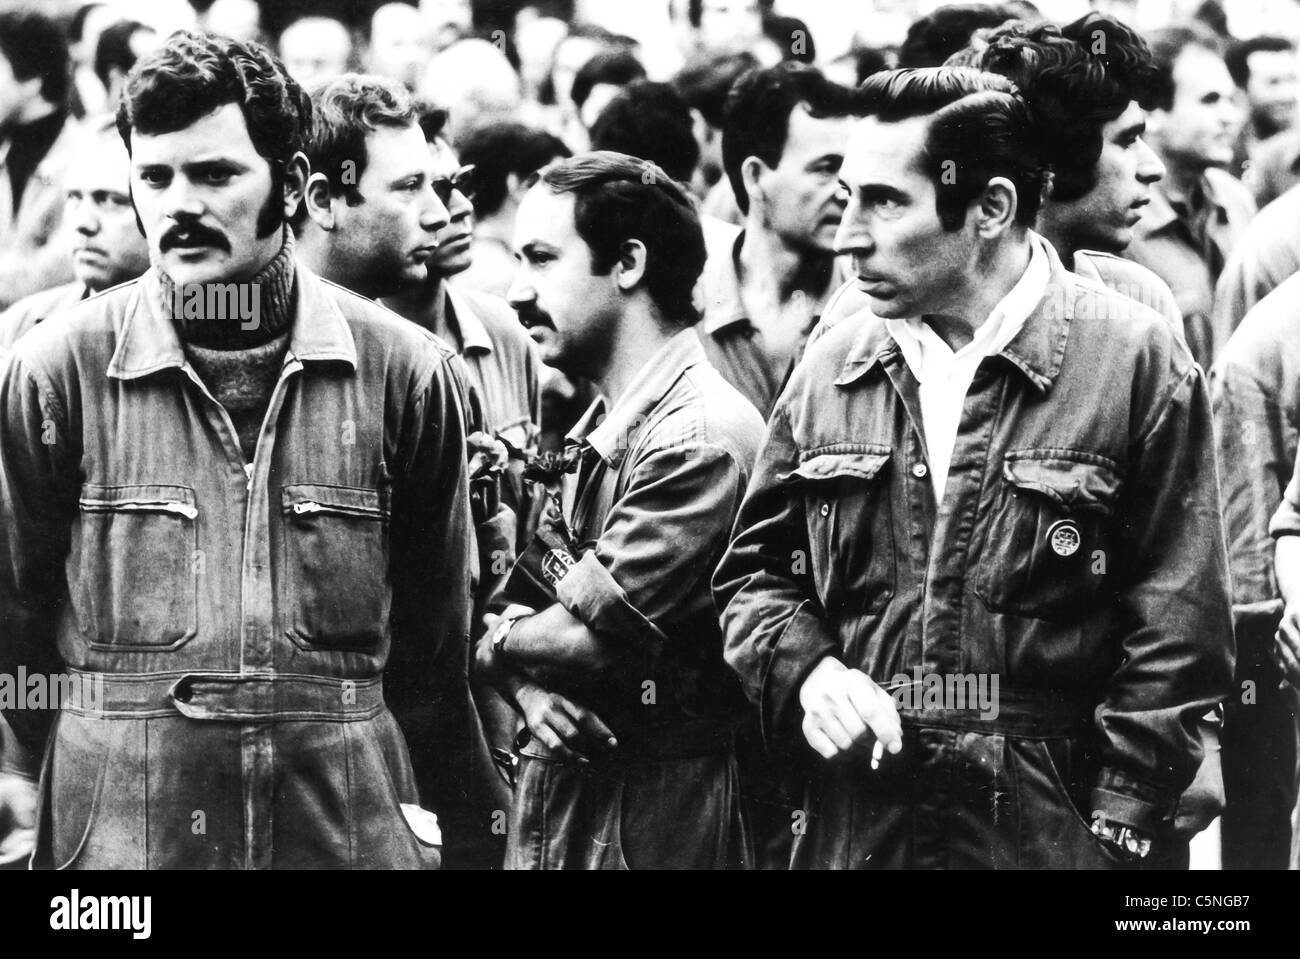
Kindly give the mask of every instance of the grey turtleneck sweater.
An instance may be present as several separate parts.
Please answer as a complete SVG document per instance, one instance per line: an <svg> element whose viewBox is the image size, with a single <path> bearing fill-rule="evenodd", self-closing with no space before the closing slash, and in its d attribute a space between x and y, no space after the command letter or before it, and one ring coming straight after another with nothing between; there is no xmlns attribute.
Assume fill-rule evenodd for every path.
<svg viewBox="0 0 1300 959"><path fill-rule="evenodd" d="M206 310L177 309L192 296L196 306L201 300L186 288L178 300L174 283L168 275L159 270L165 314L170 317L181 339L186 358L215 399L225 408L235 427L243 455L249 463L253 459L258 436L286 355L294 313L295 285L292 232L285 230L285 239L278 254L241 291L244 304L255 304L257 324L248 330L240 316L207 317ZM224 296L202 296L202 303L226 303Z"/></svg>

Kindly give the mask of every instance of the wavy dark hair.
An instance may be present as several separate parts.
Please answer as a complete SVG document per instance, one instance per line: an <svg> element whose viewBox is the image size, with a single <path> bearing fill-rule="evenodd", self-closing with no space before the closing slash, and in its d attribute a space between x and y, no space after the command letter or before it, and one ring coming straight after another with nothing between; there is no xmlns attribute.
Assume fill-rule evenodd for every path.
<svg viewBox="0 0 1300 959"><path fill-rule="evenodd" d="M590 248L592 274L607 274L620 259L624 242L638 239L646 249L645 287L666 321L687 328L700 319L692 301L693 289L703 269L706 256L703 234L695 204L687 191L658 166L650 162L612 151L592 151L549 165L530 177L528 185L539 183L555 194L571 194L575 197L574 228Z"/></svg>
<svg viewBox="0 0 1300 959"><path fill-rule="evenodd" d="M258 234L265 237L284 222L278 198L282 196L286 166L296 153L303 151L313 115L309 98L272 52L263 45L215 35L180 31L173 33L162 46L139 60L128 75L116 115L117 129L130 155L132 130L151 136L179 131L228 104L238 103L256 152L270 163L273 189L259 219Z"/></svg>
<svg viewBox="0 0 1300 959"><path fill-rule="evenodd" d="M1103 147L1103 125L1118 118L1134 100L1144 109L1153 109L1160 94L1160 74L1145 40L1118 20L1098 14L1089 14L1062 28L1046 22L1029 28L1018 22L1004 25L989 35L979 65L984 70L1007 77L1020 89L1026 99L1044 157L1053 170L1052 199L1067 203L1078 199L1097 186L1096 165Z"/></svg>
<svg viewBox="0 0 1300 959"><path fill-rule="evenodd" d="M1027 104L1014 83L1004 77L962 66L894 70L869 76L855 93L855 114L891 123L918 117L929 117L928 130L919 162L923 173L935 184L937 213L945 230L954 231L964 223L968 207L982 194L991 178L1004 177L1015 186L1018 200L1015 221L1023 227L1034 225L1048 172L1037 145Z"/></svg>
<svg viewBox="0 0 1300 959"><path fill-rule="evenodd" d="M539 169L558 158L567 158L573 154L560 139L545 131L514 122L496 122L481 127L467 135L460 145L461 162L476 165L475 184L478 191L474 209L481 217L497 213L503 206L508 194L508 177L512 174L522 181Z"/></svg>
<svg viewBox="0 0 1300 959"><path fill-rule="evenodd" d="M853 91L830 80L816 68L797 61L786 61L771 67L751 70L737 80L729 93L722 122L722 146L723 166L741 213L748 213L749 201L740 168L749 156L757 157L770 167L776 167L783 155L789 130L789 118L795 107L803 105L813 117L821 118L851 115L854 101Z"/></svg>
<svg viewBox="0 0 1300 959"><path fill-rule="evenodd" d="M629 84L610 101L596 119L589 131L592 149L624 153L655 162L678 181L690 181L699 160L700 148L695 135L690 107L670 84L642 80Z"/></svg>

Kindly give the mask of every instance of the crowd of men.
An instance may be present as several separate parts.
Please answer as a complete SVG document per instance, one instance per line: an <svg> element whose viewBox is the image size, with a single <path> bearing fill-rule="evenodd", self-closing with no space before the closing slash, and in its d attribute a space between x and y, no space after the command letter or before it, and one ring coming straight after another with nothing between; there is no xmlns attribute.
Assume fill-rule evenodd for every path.
<svg viewBox="0 0 1300 959"><path fill-rule="evenodd" d="M666 2L663 43L651 45L582 19L583 3L336 5L271 26L253 0L81 7L62 20L24 4L0 10L0 868L1185 868L1207 860L1227 868L1295 868L1300 702L1300 238L1300 126L1294 37L1234 37L1218 4L1142 33L1104 11L1052 21L1033 3L951 4L820 59L807 25L758 0Z"/></svg>

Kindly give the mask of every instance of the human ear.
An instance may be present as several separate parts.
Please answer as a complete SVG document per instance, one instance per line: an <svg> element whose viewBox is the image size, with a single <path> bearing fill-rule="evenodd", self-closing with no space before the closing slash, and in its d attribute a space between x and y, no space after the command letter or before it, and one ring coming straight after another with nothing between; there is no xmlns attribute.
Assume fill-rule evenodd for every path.
<svg viewBox="0 0 1300 959"><path fill-rule="evenodd" d="M328 179L324 173L314 173L307 179L303 195L308 216L324 231L332 231L336 225L332 205L332 197Z"/></svg>
<svg viewBox="0 0 1300 959"><path fill-rule="evenodd" d="M643 243L638 240L627 240L621 245L619 260L615 268L616 280L621 291L630 292L644 279L647 262L647 252Z"/></svg>
<svg viewBox="0 0 1300 959"><path fill-rule="evenodd" d="M759 157L749 156L741 163L740 170L742 183L749 200L751 206L764 204L766 199L766 191L763 181L770 169Z"/></svg>
<svg viewBox="0 0 1300 959"><path fill-rule="evenodd" d="M977 233L983 238L992 239L1009 229L1014 224L1018 205L1018 197L1016 187L1008 178L999 176L990 179L979 199L976 211L976 223Z"/></svg>
<svg viewBox="0 0 1300 959"><path fill-rule="evenodd" d="M304 196L309 176L309 162L305 154L299 151L286 163L283 180L284 194L284 209L286 218L292 217Z"/></svg>

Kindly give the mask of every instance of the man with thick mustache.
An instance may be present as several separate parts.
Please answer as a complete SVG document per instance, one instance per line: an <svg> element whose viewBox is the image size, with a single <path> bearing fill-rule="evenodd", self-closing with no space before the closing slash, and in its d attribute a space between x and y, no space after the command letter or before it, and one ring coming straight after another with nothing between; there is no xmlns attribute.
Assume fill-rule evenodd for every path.
<svg viewBox="0 0 1300 959"><path fill-rule="evenodd" d="M503 596L511 604L476 648L476 667L511 695L526 723L507 835L506 867L519 869L732 868L748 862L732 740L744 701L724 664L708 578L724 546L761 437L761 418L707 361L695 332L692 293L706 253L693 199L661 169L626 155L602 150L545 167L519 206L514 247L520 262L509 296L547 363L596 383L601 395L569 434L564 461L577 477L556 470L545 495L550 504L535 541L513 570Z"/></svg>
<svg viewBox="0 0 1300 959"><path fill-rule="evenodd" d="M1209 404L1203 375L1166 318L1065 270L1053 248L1032 231L1045 173L1024 99L1005 78L957 67L874 74L863 85L841 175L849 201L835 247L852 257L873 315L837 326L811 346L777 404L732 539L714 580L729 662L739 674L772 743L803 739L820 758L806 797L806 831L793 842L792 866L845 868L1110 868L1136 865L1171 841L1174 811L1202 756L1194 722L1231 689L1232 641ZM963 701L898 703L883 686L916 670L940 677L998 677L999 713L988 718Z"/></svg>
<svg viewBox="0 0 1300 959"><path fill-rule="evenodd" d="M33 756L48 737L34 864L76 868L432 867L439 862L441 838L426 805L442 816L452 862L468 751L465 729L471 544L460 389L449 353L429 335L299 265L286 219L301 197L308 173L302 145L311 120L311 103L265 47L181 31L136 65L126 83L116 123L131 160L131 191L153 265L144 276L53 317L17 341L0 386L0 671L71 672L103 691L94 710L66 703L50 729L50 714L16 710L5 716ZM231 290L257 304L253 317L231 316Z"/></svg>

